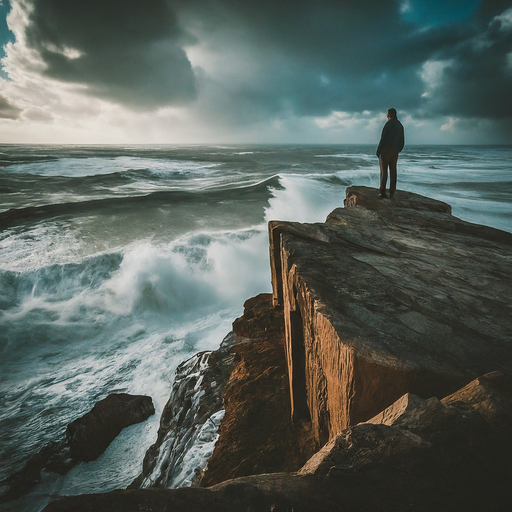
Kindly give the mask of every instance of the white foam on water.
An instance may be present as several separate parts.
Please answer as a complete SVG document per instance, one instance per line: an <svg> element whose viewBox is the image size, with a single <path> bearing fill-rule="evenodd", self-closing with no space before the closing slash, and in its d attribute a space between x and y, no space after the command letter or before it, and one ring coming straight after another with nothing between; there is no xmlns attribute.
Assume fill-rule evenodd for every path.
<svg viewBox="0 0 512 512"><path fill-rule="evenodd" d="M363 161L364 163L371 162L378 162L376 156L372 154L362 153L338 153L334 154L325 154L315 155L316 158L339 158Z"/></svg>
<svg viewBox="0 0 512 512"><path fill-rule="evenodd" d="M60 176L79 177L103 175L137 169L144 169L163 177L171 173L177 173L186 174L200 170L218 167L219 163L211 163L195 162L188 160L181 160L120 156L109 158L96 157L80 158L60 158L56 160L42 161L20 164L11 168L17 173L26 173L44 176Z"/></svg>
<svg viewBox="0 0 512 512"><path fill-rule="evenodd" d="M283 189L272 189L273 196L269 201L269 206L265 211L266 220L277 220L303 222L324 222L327 215L334 209L343 205L345 187L334 185L315 179L311 176L295 175L288 174L280 176L280 183Z"/></svg>
<svg viewBox="0 0 512 512"><path fill-rule="evenodd" d="M0 388L4 399L2 444L7 447L0 475L5 473L5 459L16 469L27 456L62 433L67 423L90 409L95 402L114 390L152 396L158 413L148 421L125 430L96 462L78 465L62 480L49 474L28 500L46 492L74 493L103 491L125 486L139 473L146 448L155 441L160 412L168 399L175 367L195 352L217 348L235 318L241 314L244 300L258 293L270 291L267 224L237 230L211 231L206 217L203 232L192 232L171 241L137 240L114 251L92 249L63 221L35 225L27 232L14 228L0 234L0 259L3 273L0 294L0 348L7 343L0 355ZM399 187L446 201L476 217L472 221L495 225L510 214L510 203L479 199L482 193L453 183L464 181L475 183L506 181L510 168L503 153L491 152L492 164L469 165L474 154L462 149L460 162L435 148L430 156L426 150L404 152L399 159ZM342 206L347 184L378 186L379 176L378 162L373 155L346 153L342 150L333 155L333 162L321 159L322 172L305 168L302 174L292 162L293 173L280 172L280 188L274 188L265 211L265 219L321 223L332 210ZM190 463L184 465L182 483L188 482L200 460L213 450L214 429L207 431L202 444L189 453ZM64 158L56 168L54 162L37 163L46 172L69 172L76 175ZM98 174L99 162L79 159L82 175ZM120 169L149 167L129 158L116 161ZM170 167L159 168L151 158L154 172L165 174ZM192 177L194 169L209 169L194 161L189 168ZM194 186L209 186L206 174ZM344 162L341 157L353 160L353 164Z"/></svg>
<svg viewBox="0 0 512 512"><path fill-rule="evenodd" d="M206 463L213 453L217 441L219 437L218 429L226 411L222 409L211 416L201 427L196 433L192 448L186 452L181 463L179 473L173 478L172 487L174 488L190 486L197 474L204 470Z"/></svg>
<svg viewBox="0 0 512 512"><path fill-rule="evenodd" d="M107 490L128 484L140 471L144 452L155 439L159 416L170 392L173 371L179 363L197 351L217 348L234 320L242 312L244 300L257 293L270 290L266 226L237 231L193 233L167 244L156 245L148 241L134 243L121 254L102 254L76 262L14 272L6 276L15 280L9 306L0 314L0 329L7 340L1 363L6 376L0 384L9 409L4 412L11 417L12 431L26 432L21 440L17 436L3 437L3 442L10 446L9 456L12 464L19 464L46 442L58 438L68 423L91 408L97 400L114 391L151 395L158 412L141 431L132 436L129 429L121 434L107 453L86 469L80 465L67 477L54 483L62 493ZM109 473L112 463L124 469L114 475ZM136 454L130 443L136 443L141 447ZM22 407L22 403L30 403L30 410Z"/></svg>

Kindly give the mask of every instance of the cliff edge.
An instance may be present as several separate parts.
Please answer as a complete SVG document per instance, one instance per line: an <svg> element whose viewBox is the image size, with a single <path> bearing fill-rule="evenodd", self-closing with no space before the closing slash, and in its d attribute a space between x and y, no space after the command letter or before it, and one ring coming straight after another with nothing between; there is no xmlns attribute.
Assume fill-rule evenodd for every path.
<svg viewBox="0 0 512 512"><path fill-rule="evenodd" d="M379 200L375 190L367 187L349 187L344 208L335 209L321 225L273 221L269 225L274 306L284 308L286 352L293 418L310 421L318 448L336 436L344 429L371 418L408 391L422 397L444 397L481 375L491 371L512 372L512 311L511 307L512 273L512 234L453 218L449 204L400 190L393 201Z"/></svg>

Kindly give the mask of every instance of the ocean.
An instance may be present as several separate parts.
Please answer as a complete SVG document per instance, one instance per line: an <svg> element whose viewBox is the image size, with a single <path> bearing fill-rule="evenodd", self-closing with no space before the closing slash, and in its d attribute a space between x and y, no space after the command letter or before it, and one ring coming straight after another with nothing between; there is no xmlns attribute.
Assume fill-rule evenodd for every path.
<svg viewBox="0 0 512 512"><path fill-rule="evenodd" d="M98 401L114 391L152 396L157 413L146 422L125 429L98 460L75 466L65 477L43 474L43 482L22 500L3 506L2 510L39 510L47 503L49 494L74 494L124 488L140 473L145 452L155 440L160 414L169 396L176 366L198 351L216 349L243 307L244 300L271 289L268 250L267 222L272 219L322 223L329 212L342 205L347 185L379 186L379 174L374 145L127 146L44 146L3 144L0 153L0 482L48 442L60 438L68 423L87 412ZM418 193L450 203L456 217L512 232L512 146L406 146L398 162L398 188ZM209 442L192 463L208 456L213 445Z"/></svg>

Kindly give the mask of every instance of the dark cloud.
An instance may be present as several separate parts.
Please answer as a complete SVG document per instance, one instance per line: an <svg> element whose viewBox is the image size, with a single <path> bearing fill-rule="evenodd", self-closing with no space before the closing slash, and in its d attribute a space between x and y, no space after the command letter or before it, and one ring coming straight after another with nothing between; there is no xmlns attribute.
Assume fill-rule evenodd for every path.
<svg viewBox="0 0 512 512"><path fill-rule="evenodd" d="M17 119L22 111L10 103L7 99L0 95L0 118L7 119Z"/></svg>
<svg viewBox="0 0 512 512"><path fill-rule="evenodd" d="M335 110L353 112L385 110L391 105L418 115L446 115L502 119L512 117L511 31L494 18L510 7L510 0L483 0L479 2L434 2L439 23L432 23L433 16L423 23L419 15L407 18L399 12L404 3L397 0L369 0L362 2L347 0L261 0L254 2L239 0L130 0L123 2L112 0L35 0L27 32L29 44L39 50L48 67L46 73L54 78L89 85L89 93L145 108L186 103L198 95L203 116L227 123L245 123L290 115L324 116ZM197 43L219 57L220 64L207 72L192 68L183 48L192 45ZM427 85L421 77L422 66L428 61L450 61L439 83L425 96ZM82 57L74 58L66 51L71 48L82 52ZM417 8L421 0L413 0Z"/></svg>
<svg viewBox="0 0 512 512"><path fill-rule="evenodd" d="M29 45L38 50L47 65L46 74L53 78L87 85L91 94L134 106L151 108L168 104L182 104L195 97L195 82L192 69L182 46L191 40L179 25L171 6L166 0L126 0L122 2L115 0L35 0L26 32ZM74 54L70 50L80 52Z"/></svg>
<svg viewBox="0 0 512 512"><path fill-rule="evenodd" d="M497 119L512 118L512 9L508 15L484 20L486 27L475 36L461 42L455 47L443 53L441 57L452 60L454 64L446 69L444 79L435 96L430 103L430 108L436 113L451 115ZM494 15L500 11L495 9L490 11ZM496 5L501 2L491 2Z"/></svg>
<svg viewBox="0 0 512 512"><path fill-rule="evenodd" d="M488 27L494 16L503 12L507 3L496 0L483 1L479 6L472 1L465 12L463 2L445 7L450 9L437 25L410 22L400 15L400 1L388 0L359 2L324 0L314 2L305 0L245 2L233 0L220 0L208 6L200 1L189 0L189 16L200 18L207 9L208 13L198 25L207 38L219 47L230 43L224 32L236 27L244 44L241 50L248 61L259 61L259 76L251 82L242 79L226 83L227 96L220 111L214 108L214 114L226 115L229 98L242 108L232 112L244 122L249 108L256 117L290 112L299 115L323 116L334 110L360 112L364 110L386 110L389 105L396 105L402 110L419 113L500 118L512 116L510 105L510 70L507 66L507 53L512 51L508 37ZM454 66L446 70L443 82L430 97L423 96L427 86L421 78L422 65L428 60L451 60ZM483 35L488 38L488 46L483 50L475 50L475 41ZM461 22L452 21L459 9ZM437 9L441 12L444 7L442 2L438 2Z"/></svg>

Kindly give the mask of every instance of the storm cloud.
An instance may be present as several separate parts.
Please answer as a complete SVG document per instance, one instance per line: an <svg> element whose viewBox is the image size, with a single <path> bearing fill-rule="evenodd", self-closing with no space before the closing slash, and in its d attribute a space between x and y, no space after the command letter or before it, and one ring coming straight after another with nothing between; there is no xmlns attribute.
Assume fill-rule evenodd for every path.
<svg viewBox="0 0 512 512"><path fill-rule="evenodd" d="M90 94L138 107L152 107L186 102L194 98L196 93L194 74L182 45L192 40L179 25L174 12L166 0L126 0L122 2L111 0L35 0L29 12L29 22L25 31L28 45L39 52L46 66L45 75L54 79L86 85Z"/></svg>
<svg viewBox="0 0 512 512"><path fill-rule="evenodd" d="M0 94L0 118L7 119L17 119L21 111L21 110L13 105L4 97Z"/></svg>
<svg viewBox="0 0 512 512"><path fill-rule="evenodd" d="M405 15L405 6L412 10L416 2L402 2L387 0L358 2L320 1L242 2L234 0L222 0L209 7L201 1L189 2L188 14L204 32L197 37L220 51L236 41L237 53L230 60L239 58L240 69L244 69L243 60L253 63L248 69L257 71L225 81L221 73L215 76L241 105L253 105L262 112L290 111L297 115L322 116L332 111L358 112L388 109L387 105L397 105L400 109L425 115L480 116L491 118L512 117L511 90L512 71L511 10L506 11L506 2L485 0L461 21L451 20L432 24L410 19ZM425 72L431 64L446 63L435 82Z"/></svg>
<svg viewBox="0 0 512 512"><path fill-rule="evenodd" d="M435 96L429 99L429 106L433 112L442 114L499 119L512 118L512 8L509 9L488 19L483 20L483 29L474 36L459 42L454 48L440 53L440 58L448 62L438 86L435 90Z"/></svg>
<svg viewBox="0 0 512 512"><path fill-rule="evenodd" d="M12 57L5 69L14 75L16 67L32 66L31 73L76 87L74 91L137 111L152 112L168 106L184 108L191 125L219 127L226 133L237 133L240 128L298 120L323 129L336 129L336 123L347 127L348 119L365 124L392 106L412 119L437 123L438 131L457 126L488 126L493 122L500 132L512 130L512 8L509 0L375 0L356 2L349 0L261 0L255 3L242 0L128 0L124 2L113 0L11 0L26 16L17 16L17 45L25 47L39 59ZM37 106L48 109L39 93Z"/></svg>

